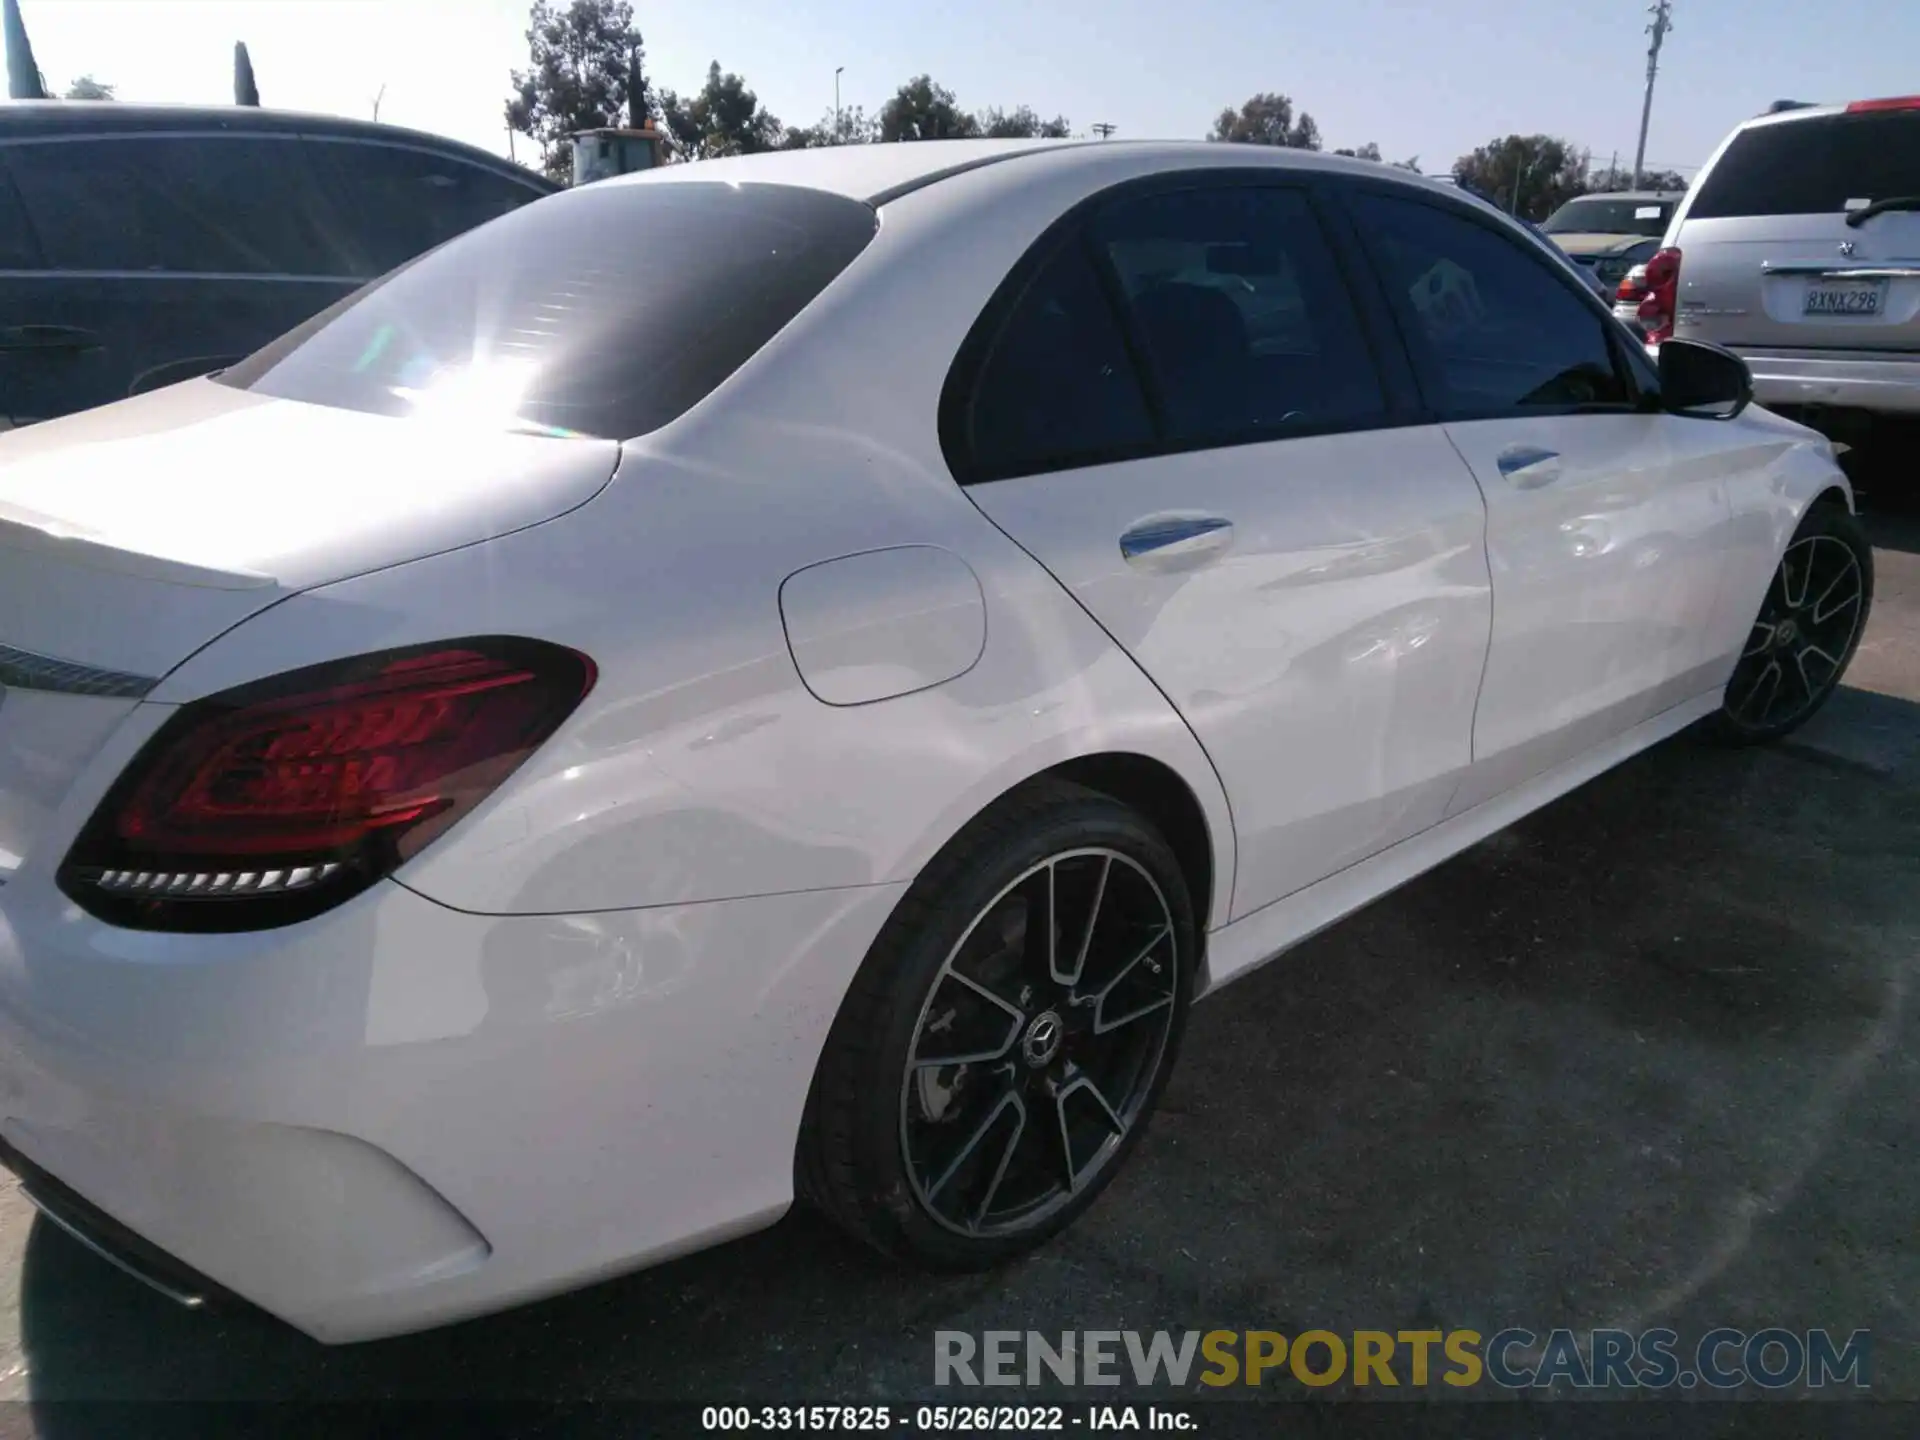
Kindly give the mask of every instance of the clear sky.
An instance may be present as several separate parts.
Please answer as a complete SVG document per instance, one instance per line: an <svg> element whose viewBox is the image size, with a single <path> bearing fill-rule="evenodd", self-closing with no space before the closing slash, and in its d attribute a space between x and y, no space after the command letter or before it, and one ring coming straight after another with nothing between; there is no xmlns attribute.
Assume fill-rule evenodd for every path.
<svg viewBox="0 0 1920 1440"><path fill-rule="evenodd" d="M1316 117L1328 148L1377 141L1390 160L1416 155L1430 172L1490 139L1513 131L1558 134L1589 148L1599 166L1617 149L1630 164L1645 75L1645 0L991 0L811 0L636 0L653 82L686 91L698 87L709 59L741 73L771 110L789 124L813 123L833 106L833 68L843 65L842 101L875 110L902 81L923 71L955 91L964 107L1030 104L1045 114L1065 113L1078 129L1107 120L1125 137L1200 137L1221 108L1262 90L1280 90ZM39 64L54 88L85 72L118 87L122 99L220 103L231 99L231 44L246 40L266 104L366 116L384 83L380 117L507 151L502 109L511 68L526 64L526 0L20 0ZM1676 0L1653 113L1648 163L1691 171L1734 123L1779 98L1838 100L1920 91L1920 0Z"/></svg>

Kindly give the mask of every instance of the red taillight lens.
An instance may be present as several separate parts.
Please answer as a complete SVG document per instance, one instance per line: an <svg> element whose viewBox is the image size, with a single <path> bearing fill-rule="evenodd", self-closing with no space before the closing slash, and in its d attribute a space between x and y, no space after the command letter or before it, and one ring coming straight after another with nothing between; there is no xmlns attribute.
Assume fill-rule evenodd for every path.
<svg viewBox="0 0 1920 1440"><path fill-rule="evenodd" d="M1890 97L1857 101L1850 103L1846 108L1848 113L1861 113L1920 109L1920 94L1911 96Z"/></svg>
<svg viewBox="0 0 1920 1440"><path fill-rule="evenodd" d="M1639 319L1645 331L1648 345L1656 345L1673 336L1677 311L1678 282L1682 253L1678 248L1663 248L1649 259L1645 267L1644 283L1645 293L1639 304Z"/></svg>
<svg viewBox="0 0 1920 1440"><path fill-rule="evenodd" d="M1615 297L1617 301L1637 302L1647 297L1648 292L1645 282L1647 268L1643 265L1636 265L1629 270L1619 283Z"/></svg>
<svg viewBox="0 0 1920 1440"><path fill-rule="evenodd" d="M332 906L389 872L474 807L547 738L592 686L596 670L584 656L546 643L495 637L394 651L294 672L188 705L161 729L102 803L60 871L61 888L90 911L118 923L161 929L248 929L288 923Z"/></svg>

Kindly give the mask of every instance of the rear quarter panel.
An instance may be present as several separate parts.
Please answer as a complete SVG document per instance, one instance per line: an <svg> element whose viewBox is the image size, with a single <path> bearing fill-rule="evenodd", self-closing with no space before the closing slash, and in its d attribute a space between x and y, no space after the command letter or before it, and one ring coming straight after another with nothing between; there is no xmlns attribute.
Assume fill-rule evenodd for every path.
<svg viewBox="0 0 1920 1440"><path fill-rule="evenodd" d="M892 204L870 249L757 357L679 421L627 447L612 485L581 510L513 536L314 590L273 608L187 662L152 696L177 702L311 661L461 634L526 633L574 646L595 659L601 679L579 711L488 803L400 871L400 881L452 907L482 913L552 913L616 909L906 880L990 800L1047 767L1089 752L1141 753L1172 768L1196 794L1213 836L1214 895L1195 898L1214 923L1224 923L1234 858L1226 798L1203 751L1160 692L1043 569L985 519L948 475L935 433L938 396L953 352L1011 263L1069 200L1038 175L1011 195L957 192L996 166ZM800 569L845 555L917 544L956 554L976 575L987 615L984 653L964 674L916 693L857 705L827 706L801 683L780 618L779 587Z"/></svg>

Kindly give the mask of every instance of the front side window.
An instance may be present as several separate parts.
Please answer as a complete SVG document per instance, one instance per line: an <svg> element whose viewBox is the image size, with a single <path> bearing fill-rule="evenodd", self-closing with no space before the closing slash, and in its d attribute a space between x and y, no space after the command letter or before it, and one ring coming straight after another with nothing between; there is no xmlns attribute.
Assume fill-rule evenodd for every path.
<svg viewBox="0 0 1920 1440"><path fill-rule="evenodd" d="M1176 448L1235 443L1365 423L1384 414L1385 402L1355 311L1307 200L1297 190L1223 185L1117 201L1095 217L1094 242L1114 273L1160 405L1165 440Z"/></svg>
<svg viewBox="0 0 1920 1440"><path fill-rule="evenodd" d="M312 140L304 147L348 229L355 275L378 275L464 232L541 197L542 192L530 183L450 157L423 150L356 141Z"/></svg>
<svg viewBox="0 0 1920 1440"><path fill-rule="evenodd" d="M872 208L846 197L794 186L692 182L587 186L555 195L466 233L378 280L222 374L218 382L268 395L397 417L433 417L475 427L625 439L658 429L707 395L798 314L872 240L877 222Z"/></svg>
<svg viewBox="0 0 1920 1440"><path fill-rule="evenodd" d="M1424 202L1362 192L1354 198L1354 210L1420 367L1430 403L1449 417L1629 404L1631 400L1601 316L1542 258L1529 254L1520 242L1468 218Z"/></svg>
<svg viewBox="0 0 1920 1440"><path fill-rule="evenodd" d="M344 276L347 261L322 230L326 208L294 138L216 135L129 135L19 144L8 149L7 164L52 269L159 273Z"/></svg>

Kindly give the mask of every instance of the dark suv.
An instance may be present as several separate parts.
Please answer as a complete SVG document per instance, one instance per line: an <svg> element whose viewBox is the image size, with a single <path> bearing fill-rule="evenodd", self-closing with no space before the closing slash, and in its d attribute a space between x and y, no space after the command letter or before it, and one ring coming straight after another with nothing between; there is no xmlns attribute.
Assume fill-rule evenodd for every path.
<svg viewBox="0 0 1920 1440"><path fill-rule="evenodd" d="M462 231L552 192L549 181L484 151L402 128L235 106L217 109L74 102L0 103L0 429L91 407L227 366L371 279Z"/></svg>

